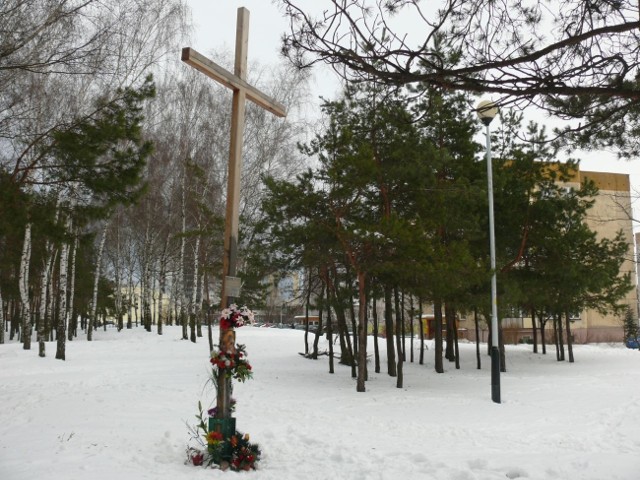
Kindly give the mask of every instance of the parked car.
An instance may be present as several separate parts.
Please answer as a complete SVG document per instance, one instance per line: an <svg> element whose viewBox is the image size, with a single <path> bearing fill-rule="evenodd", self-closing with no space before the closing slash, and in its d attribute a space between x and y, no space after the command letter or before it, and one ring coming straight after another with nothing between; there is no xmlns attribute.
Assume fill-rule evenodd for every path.
<svg viewBox="0 0 640 480"><path fill-rule="evenodd" d="M640 349L640 342L638 338L629 338L628 340L627 338L626 344L627 348L634 349Z"/></svg>

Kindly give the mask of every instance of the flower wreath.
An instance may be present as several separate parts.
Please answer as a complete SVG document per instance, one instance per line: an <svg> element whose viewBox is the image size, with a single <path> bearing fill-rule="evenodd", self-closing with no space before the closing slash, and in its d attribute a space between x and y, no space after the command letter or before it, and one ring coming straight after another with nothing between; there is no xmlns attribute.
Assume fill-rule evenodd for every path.
<svg viewBox="0 0 640 480"><path fill-rule="evenodd" d="M220 319L220 325L222 329L238 328L246 324L254 323L254 313L245 306L239 308L234 303L230 306L222 311Z"/></svg>
<svg viewBox="0 0 640 480"><path fill-rule="evenodd" d="M227 378L232 378L240 382L244 382L248 379L252 378L253 373L252 368L247 358L245 345L237 344L235 353L231 351L226 352L219 350L212 350L211 355L210 362L213 366L214 381L217 378L220 371L224 371Z"/></svg>

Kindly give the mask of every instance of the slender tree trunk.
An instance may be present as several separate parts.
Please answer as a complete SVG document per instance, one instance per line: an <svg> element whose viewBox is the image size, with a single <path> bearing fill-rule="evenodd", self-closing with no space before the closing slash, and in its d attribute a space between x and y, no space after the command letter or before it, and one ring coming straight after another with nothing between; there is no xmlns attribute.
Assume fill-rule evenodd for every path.
<svg viewBox="0 0 640 480"><path fill-rule="evenodd" d="M571 330L570 323L570 315L568 311L565 312L566 322L567 347L567 349L570 363L574 363L573 348Z"/></svg>
<svg viewBox="0 0 640 480"><path fill-rule="evenodd" d="M148 222L145 231L144 251L142 261L143 264L142 269L143 273L142 275L140 299L141 303L141 323L147 332L152 332L151 303L151 296L152 284L151 280L152 260L152 245L150 227Z"/></svg>
<svg viewBox="0 0 640 480"><path fill-rule="evenodd" d="M392 287L388 285L384 285L384 295L385 309L384 313L385 317L385 328L387 352L387 360L388 374L392 377L397 376L395 357L395 349L393 335L394 337L393 311L392 296Z"/></svg>
<svg viewBox="0 0 640 480"><path fill-rule="evenodd" d="M5 342L5 323L4 306L4 302L2 296L2 290L0 285L0 344L4 344Z"/></svg>
<svg viewBox="0 0 640 480"><path fill-rule="evenodd" d="M403 372L404 354L402 348L402 322L401 317L402 317L400 305L400 298L397 286L394 289L396 313L395 317L396 325L396 337L397 359L397 377L396 388L403 388Z"/></svg>
<svg viewBox="0 0 640 480"><path fill-rule="evenodd" d="M424 337L424 328L423 313L423 309L422 305L423 303L423 299L419 297L419 309L418 316L419 314L419 319L420 337L419 335L420 343L420 351L419 364L422 365L424 364L424 354L425 350Z"/></svg>
<svg viewBox="0 0 640 480"><path fill-rule="evenodd" d="M352 377L357 378L355 363L355 359L352 348L350 335L347 328L345 311L343 307L343 303L339 297L338 286L339 279L337 269L334 262L331 267L332 278L329 278L330 291L332 299L332 303L336 317L341 348L341 356L340 363L351 366Z"/></svg>
<svg viewBox="0 0 640 480"><path fill-rule="evenodd" d="M98 289L102 260L106 238L106 235L108 227L108 222L105 222L101 235L97 254L93 290L91 310L87 331L87 340L92 342L93 336L93 327L97 326L97 311Z"/></svg>
<svg viewBox="0 0 640 480"><path fill-rule="evenodd" d="M500 371L504 374L506 371L506 358L504 340L502 326L501 322L498 322L499 343L500 363Z"/></svg>
<svg viewBox="0 0 640 480"><path fill-rule="evenodd" d="M49 303L51 288L51 281L52 271L56 254L52 249L51 243L47 241L45 247L46 258L43 264L41 276L40 309L38 331L39 357L45 357L46 343L46 334L49 324L49 315L51 311Z"/></svg>
<svg viewBox="0 0 640 480"><path fill-rule="evenodd" d="M72 341L74 336L77 336L77 315L75 314L74 305L75 280L76 274L76 259L79 241L79 236L77 231L74 236L74 241L71 256L71 278L69 306L70 318L68 332L68 340Z"/></svg>
<svg viewBox="0 0 640 480"><path fill-rule="evenodd" d="M185 253L186 251L186 171L183 171L182 182L181 211L182 229L178 275L179 286L178 291L177 300L179 303L179 312L180 324L182 327L182 340L188 340L188 334L185 308L186 298L186 290L184 268L186 257Z"/></svg>
<svg viewBox="0 0 640 480"><path fill-rule="evenodd" d="M367 316L366 311L367 307L366 288L365 282L367 278L363 272L357 272L359 285L359 304L358 321L359 341L358 364L357 387L358 392L365 392L365 382L367 375L366 371L367 339Z"/></svg>
<svg viewBox="0 0 640 480"><path fill-rule="evenodd" d="M540 316L540 330L541 340L542 354L546 356L546 343L545 332L546 320L543 319L542 314Z"/></svg>
<svg viewBox="0 0 640 480"><path fill-rule="evenodd" d="M560 361L560 350L559 345L558 332L557 319L555 315L554 316L552 320L553 322L554 337L556 350L556 357L557 361Z"/></svg>
<svg viewBox="0 0 640 480"><path fill-rule="evenodd" d="M458 330L456 322L456 316L457 314L455 308L452 308L453 323L454 345L455 367L456 369L460 369L460 358L459 349L458 334Z"/></svg>
<svg viewBox="0 0 640 480"><path fill-rule="evenodd" d="M62 247L62 251L60 256L59 289L58 312L58 316L56 338L57 342L56 359L66 360L66 337L65 333L67 314L68 263L69 251L69 244L65 242Z"/></svg>
<svg viewBox="0 0 640 480"><path fill-rule="evenodd" d="M202 333L203 309L203 298L204 278L204 274L201 273L199 277L198 289L198 293L196 297L196 334L198 338L202 338L203 334Z"/></svg>
<svg viewBox="0 0 640 480"><path fill-rule="evenodd" d="M456 327L455 322L455 312L448 301L444 306L446 326L446 345L445 358L451 362L453 362L456 360L455 349L455 331Z"/></svg>
<svg viewBox="0 0 640 480"><path fill-rule="evenodd" d="M444 373L443 362L443 344L442 329L443 325L442 316L442 304L440 300L434 301L434 307L435 351L435 371L438 373Z"/></svg>
<svg viewBox="0 0 640 480"><path fill-rule="evenodd" d="M559 358L560 361L565 361L565 354L563 333L562 322L562 317L561 313L556 315L557 323L557 334L558 338Z"/></svg>
<svg viewBox="0 0 640 480"><path fill-rule="evenodd" d="M406 347L406 332L405 309L405 295L403 290L400 296L400 316L401 324L402 346L402 354L403 362L407 362Z"/></svg>
<svg viewBox="0 0 640 480"><path fill-rule="evenodd" d="M164 297L166 290L166 251L168 240L164 246L162 255L160 259L159 278L159 292L158 296L157 317L157 325L156 327L158 336L163 334L164 314Z"/></svg>
<svg viewBox="0 0 640 480"><path fill-rule="evenodd" d="M313 360L318 358L318 347L319 339L322 334L323 328L323 308L325 304L323 301L325 294L325 283L322 283L319 298L320 299L318 311L319 323L315 335L313 344L312 355Z"/></svg>
<svg viewBox="0 0 640 480"><path fill-rule="evenodd" d="M415 314L414 309L414 300L413 295L410 295L410 352L410 362L414 364L414 318Z"/></svg>
<svg viewBox="0 0 640 480"><path fill-rule="evenodd" d="M476 346L476 351L477 369L481 369L481 365L480 344L480 334L478 316L478 312L476 307L474 307L474 324L475 328Z"/></svg>
<svg viewBox="0 0 640 480"><path fill-rule="evenodd" d="M20 297L22 304L22 337L23 349L30 350L31 346L31 332L32 328L31 319L31 313L29 293L29 270L31 255L31 246L32 242L31 233L31 223L27 223L25 229L23 246L20 266L19 287Z"/></svg>
<svg viewBox="0 0 640 480"><path fill-rule="evenodd" d="M329 288L327 288L327 301L328 299L327 308L327 323L328 321L327 330L327 338L329 345L329 373L334 374L334 363L333 340L333 331L332 324L333 324L331 316L331 306L330 308L331 303L329 299Z"/></svg>
<svg viewBox="0 0 640 480"><path fill-rule="evenodd" d="M116 287L115 290L115 311L117 327L117 331L119 332L124 328L123 313L122 283L120 236L120 222L119 215L116 224L116 228L115 235L116 233L115 259L113 263L114 269L114 279Z"/></svg>
<svg viewBox="0 0 640 480"><path fill-rule="evenodd" d="M203 281L204 287L204 294L206 302L206 315L208 336L209 348L209 352L213 351L214 346L213 344L213 340L211 314L211 305L209 291L208 273L205 268Z"/></svg>
<svg viewBox="0 0 640 480"><path fill-rule="evenodd" d="M304 347L305 357L309 357L309 345L308 341L309 327L309 316L311 296L311 270L310 267L307 271L307 279L305 305L305 320L304 343Z"/></svg>
<svg viewBox="0 0 640 480"><path fill-rule="evenodd" d="M128 290L127 294L128 298L127 318L127 322L126 329L133 329L132 320L132 313L131 313L133 306L134 302L133 293L133 269L129 270L128 285Z"/></svg>
<svg viewBox="0 0 640 480"><path fill-rule="evenodd" d="M532 321L533 342L533 353L538 353L538 346L537 333L536 322L535 313L535 309L531 309Z"/></svg>
<svg viewBox="0 0 640 480"><path fill-rule="evenodd" d="M190 338L191 342L196 343L197 298L198 285L199 271L198 272L199 260L200 239L199 235L196 239L196 243L194 251L194 262L193 269L194 267L192 293L190 319Z"/></svg>
<svg viewBox="0 0 640 480"><path fill-rule="evenodd" d="M353 365L355 369L355 361L358 357L358 328L356 322L356 316L353 298L352 294L349 297L349 310L351 323L352 335L353 337L351 341L352 347L352 351L354 360ZM346 277L347 284L352 285L351 269L347 266Z"/></svg>
<svg viewBox="0 0 640 480"><path fill-rule="evenodd" d="M375 373L380 373L380 359L378 339L378 328L379 330L378 314L376 306L376 299L372 295L372 313L373 325L374 347L374 355L375 369Z"/></svg>

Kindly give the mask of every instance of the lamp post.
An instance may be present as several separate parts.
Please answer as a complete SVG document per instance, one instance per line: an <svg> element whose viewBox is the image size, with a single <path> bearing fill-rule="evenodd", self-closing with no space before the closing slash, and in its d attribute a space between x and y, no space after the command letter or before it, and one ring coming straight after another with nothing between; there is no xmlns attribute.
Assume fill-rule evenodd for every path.
<svg viewBox="0 0 640 480"><path fill-rule="evenodd" d="M491 353L491 390L493 403L501 403L500 394L500 361L497 304L497 292L495 246L494 211L493 198L493 185L490 132L490 124L498 112L497 108L493 102L483 100L476 106L476 111L479 118L486 128L486 152L487 170L489 217L490 255L490 264L492 273L491 282L491 334L492 338Z"/></svg>

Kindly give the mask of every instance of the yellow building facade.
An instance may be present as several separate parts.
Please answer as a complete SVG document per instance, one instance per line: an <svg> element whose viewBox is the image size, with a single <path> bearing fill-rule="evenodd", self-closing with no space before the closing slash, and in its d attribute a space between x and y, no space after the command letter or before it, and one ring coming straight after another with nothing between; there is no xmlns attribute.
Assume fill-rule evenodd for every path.
<svg viewBox="0 0 640 480"><path fill-rule="evenodd" d="M618 231L622 231L625 239L629 247L620 271L621 275L629 273L634 287L620 303L630 307L635 316L638 310L637 283L635 255L635 239L633 231L633 218L629 175L625 174L583 171L576 171L573 181L566 186L578 188L585 179L593 181L599 190L593 206L588 212L586 220L590 228L601 238L614 238ZM576 343L608 342L613 341L618 342L623 340L622 316L610 314L603 315L594 310L584 310L575 320L572 327Z"/></svg>

